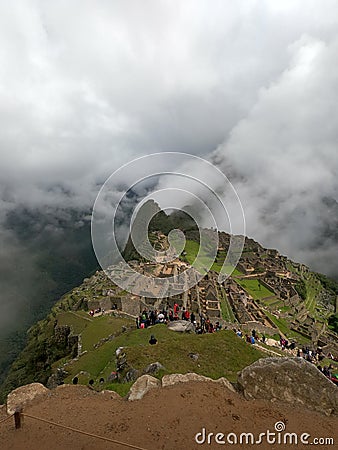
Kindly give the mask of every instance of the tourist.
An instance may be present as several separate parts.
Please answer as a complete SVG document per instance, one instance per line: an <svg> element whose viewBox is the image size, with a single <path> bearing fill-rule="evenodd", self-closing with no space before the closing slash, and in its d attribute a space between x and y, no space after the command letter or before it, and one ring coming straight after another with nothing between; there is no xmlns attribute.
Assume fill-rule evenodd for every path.
<svg viewBox="0 0 338 450"><path fill-rule="evenodd" d="M149 317L151 325L155 325L156 319L156 313L153 309L150 313Z"/></svg>
<svg viewBox="0 0 338 450"><path fill-rule="evenodd" d="M202 332L206 331L205 330L205 318L203 314L202 313L200 314L201 324Z"/></svg>
<svg viewBox="0 0 338 450"><path fill-rule="evenodd" d="M203 334L203 332L202 328L200 324L197 324L197 325L195 330L196 334Z"/></svg>
<svg viewBox="0 0 338 450"><path fill-rule="evenodd" d="M194 323L196 319L195 314L192 312L190 316L191 323Z"/></svg>
<svg viewBox="0 0 338 450"><path fill-rule="evenodd" d="M147 328L149 324L149 320L147 311L144 309L141 316L140 324L140 328Z"/></svg>
<svg viewBox="0 0 338 450"><path fill-rule="evenodd" d="M151 337L149 341L149 344L153 345L157 344L157 340L154 335L151 335Z"/></svg>
<svg viewBox="0 0 338 450"><path fill-rule="evenodd" d="M216 332L221 330L222 326L220 324L218 320L215 325L215 330Z"/></svg>
<svg viewBox="0 0 338 450"><path fill-rule="evenodd" d="M325 376L329 378L331 377L331 374L329 368L326 366L324 366L323 371L322 371Z"/></svg>
<svg viewBox="0 0 338 450"><path fill-rule="evenodd" d="M158 323L164 323L165 316L164 316L163 312L160 312L157 317Z"/></svg>

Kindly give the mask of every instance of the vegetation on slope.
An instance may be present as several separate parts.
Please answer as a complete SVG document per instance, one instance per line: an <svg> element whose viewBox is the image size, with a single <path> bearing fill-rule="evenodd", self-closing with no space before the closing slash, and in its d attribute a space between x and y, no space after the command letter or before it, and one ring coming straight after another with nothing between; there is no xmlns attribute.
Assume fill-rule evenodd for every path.
<svg viewBox="0 0 338 450"><path fill-rule="evenodd" d="M264 355L255 348L238 339L233 332L223 331L208 335L184 335L172 332L162 325L145 330L129 330L135 323L127 318L105 316L100 318L90 318L85 311L88 306L83 299L92 299L99 300L105 297L109 284L101 277L94 277L65 296L52 310L51 314L30 329L27 346L13 365L6 381L0 391L0 401L4 399L5 394L19 385L37 381L45 383L53 370L69 361L65 368L69 374L66 381L70 383L75 376L79 376L79 382L86 383L92 378L97 389L109 388L117 390L121 393L128 389L128 384L106 382L108 377L116 368L115 350L119 347L124 347L129 367L141 371L151 363L159 361L166 369L158 374L193 371L214 378L225 376L231 380L235 380L237 371ZM267 314L281 332L301 343L307 343L306 338L290 329L290 321L284 317L276 317L272 312L277 308L285 314L289 309L277 298L273 298L274 293L261 284L258 279L248 279L243 277L243 273L236 269L233 274L237 282L254 298L267 307ZM188 215L178 213L168 216L162 212L154 216L150 229L155 230L163 230L167 233L174 228L185 228L186 240L184 259L192 265L199 249L199 233ZM323 313L317 298L323 291L330 299L337 291L338 284L319 274L308 273L301 275L300 295L304 297L306 309L323 320ZM72 360L77 350L61 341L57 341L54 334L55 322L59 325L70 326L74 334L81 334L82 350L86 352L76 360ZM224 293L224 288L220 287L219 295L223 318L231 322L235 321L233 313ZM217 257L211 269L219 273L227 252L222 250L217 253ZM133 247L126 245L125 253L129 259L136 259ZM157 346L149 346L148 341L151 333L155 334L159 341ZM332 330L337 330L337 318L332 315L329 323ZM255 243L250 241L244 250L247 254L255 250L249 246ZM189 352L198 354L197 362L189 357ZM153 238L152 243L155 247L156 243Z"/></svg>
<svg viewBox="0 0 338 450"><path fill-rule="evenodd" d="M9 309L13 309L16 320L12 320L9 312L0 330L0 386L4 380L10 365L24 347L27 340L27 329L45 317L55 303L63 294L81 283L84 277L93 273L98 267L94 252L91 244L90 223L84 214L68 209L55 210L46 208L43 212L23 207L11 211L7 216L5 226L12 231L15 237L18 251L7 255L6 262L0 275L0 282L2 289L2 295Z"/></svg>
<svg viewBox="0 0 338 450"><path fill-rule="evenodd" d="M65 381L70 382L82 372L88 374L84 381L88 382L89 377L94 380L94 386L99 389L110 389L117 390L122 389L118 382L113 383L106 381L110 374L116 370L116 359L115 352L121 346L126 355L127 367L124 371L124 376L131 367L141 372L149 365L155 362L159 362L166 368L155 376L161 377L165 374L195 372L215 379L224 376L235 382L239 370L266 355L237 337L233 331L221 331L216 333L200 335L179 333L171 331L162 323L146 329L132 330L119 335L114 339L97 348L92 347L89 351L77 360L68 365L66 369L70 374ZM158 345L152 346L148 343L152 333L158 340ZM197 360L192 359L189 354L199 355ZM102 377L105 381L100 383Z"/></svg>
<svg viewBox="0 0 338 450"><path fill-rule="evenodd" d="M337 333L338 333L338 313L331 315L328 321L329 327L331 330Z"/></svg>
<svg viewBox="0 0 338 450"><path fill-rule="evenodd" d="M254 299L261 299L273 296L275 295L272 291L263 286L258 279L236 279L237 283L241 285Z"/></svg>

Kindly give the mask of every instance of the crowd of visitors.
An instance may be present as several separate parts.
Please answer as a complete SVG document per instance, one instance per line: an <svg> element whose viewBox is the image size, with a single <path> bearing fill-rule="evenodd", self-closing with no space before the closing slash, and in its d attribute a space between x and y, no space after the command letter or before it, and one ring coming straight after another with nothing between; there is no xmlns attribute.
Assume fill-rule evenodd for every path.
<svg viewBox="0 0 338 450"><path fill-rule="evenodd" d="M326 358L332 359L334 361L336 360L331 352L325 355L323 351L319 346L315 349L311 349L307 346L300 348L296 347L296 343L292 341L291 343L286 339L280 335L279 343L281 350L295 350L297 348L297 354L296 352L297 357L301 357L311 363L315 364L320 371L335 384L338 385L338 376L335 372L337 371L335 367L331 364L321 367L323 366L319 363ZM252 335L246 334L244 335L240 329L234 329L234 331L238 337L244 339L247 343L254 344L258 342L266 343L266 338L263 333L260 337L254 329L251 334Z"/></svg>
<svg viewBox="0 0 338 450"><path fill-rule="evenodd" d="M192 323L196 334L200 334L217 332L221 330L222 326L219 321L212 322L208 316L202 313L198 315L184 307L180 307L176 302L172 308L158 310L152 310L144 309L140 315L136 319L136 325L138 329L148 328L150 326L158 324L167 324L174 321L181 320L187 321ZM295 342L290 342L285 338L280 335L279 344L281 350L291 350L293 354L304 359L313 364L328 378L338 386L338 376L336 373L336 368L332 364L322 365L322 361L326 358L332 359L333 362L338 360L332 353L324 354L323 350L319 347L312 349L306 346L301 347L297 347ZM257 343L266 343L267 339L264 333L259 334L254 329L249 333L244 333L238 328L234 328L233 330L239 338L243 339L249 344L253 345ZM151 335L149 342L150 345L154 345L158 342L154 335ZM94 316L95 313L104 312L101 308L89 311L89 315ZM74 384L78 381L74 378L73 382Z"/></svg>
<svg viewBox="0 0 338 450"><path fill-rule="evenodd" d="M251 333L251 334L246 333L244 336L243 332L239 329L234 328L234 330L233 330L239 338L245 339L246 342L250 344L255 344L256 342L260 342L264 343L266 342L266 338L264 334L263 333L260 337L257 332L257 331L253 329Z"/></svg>
<svg viewBox="0 0 338 450"><path fill-rule="evenodd" d="M217 320L214 324L206 314L199 314L198 316L184 307L180 308L176 302L171 310L170 308L163 310L153 310L149 311L145 308L142 312L136 319L136 325L138 329L147 328L152 325L155 325L161 323L166 324L173 321L182 320L190 322L194 325L196 334L211 333L219 331L222 327ZM200 320L197 322L197 318Z"/></svg>

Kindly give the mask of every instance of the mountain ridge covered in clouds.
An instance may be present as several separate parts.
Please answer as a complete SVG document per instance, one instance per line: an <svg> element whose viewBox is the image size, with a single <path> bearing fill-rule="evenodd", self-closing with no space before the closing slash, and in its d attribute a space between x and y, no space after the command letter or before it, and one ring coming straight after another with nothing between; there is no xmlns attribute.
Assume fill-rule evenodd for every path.
<svg viewBox="0 0 338 450"><path fill-rule="evenodd" d="M1 296L3 309L0 342L3 349L0 364L0 377L3 378L11 363L25 343L25 330L46 315L54 304L63 294L76 286L97 269L98 265L92 247L90 233L90 224L87 213L79 213L73 210L49 211L44 214L36 210L21 209L9 215L7 225L16 236L18 248L17 253L11 253L12 260L8 261L8 256L0 259L2 277L1 281L2 289ZM326 200L335 214L338 205L331 200ZM163 219L154 222L155 228ZM321 270L316 268L317 272L326 272ZM182 223L187 221L183 216ZM338 273L334 278L338 281ZM174 220L170 225L177 224Z"/></svg>
<svg viewBox="0 0 338 450"><path fill-rule="evenodd" d="M18 341L22 342L22 330L43 314L62 291L69 289L96 266L91 246L89 228L90 213L100 187L115 170L135 158L153 153L171 151L191 154L209 160L230 179L243 204L248 234L267 247L275 247L291 258L305 263L316 270L337 277L338 239L337 235L338 167L337 154L338 122L337 74L338 28L336 0L239 0L235 2L208 2L204 0L150 0L145 8L143 3L132 0L103 1L100 5L81 0L56 2L32 0L28 2L3 2L0 7L0 154L0 265L1 271L0 336L21 330ZM130 173L127 184L136 174Z"/></svg>

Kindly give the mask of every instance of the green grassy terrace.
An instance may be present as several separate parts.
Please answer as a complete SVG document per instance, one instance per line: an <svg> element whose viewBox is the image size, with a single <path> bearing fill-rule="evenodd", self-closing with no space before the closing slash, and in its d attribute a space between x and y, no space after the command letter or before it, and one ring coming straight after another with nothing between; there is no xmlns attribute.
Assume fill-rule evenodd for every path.
<svg viewBox="0 0 338 450"><path fill-rule="evenodd" d="M273 296L275 295L273 292L261 284L260 284L258 279L253 279L240 278L236 279L236 281L239 285L243 287L248 293L250 295L255 299L257 300Z"/></svg>
<svg viewBox="0 0 338 450"><path fill-rule="evenodd" d="M267 355L237 337L233 331L226 330L211 334L200 335L179 333L171 331L164 325L160 324L143 330L132 329L122 333L120 331L122 325L130 326L131 322L127 319L115 318L107 316L93 319L86 324L82 332L83 349L88 351L80 357L66 366L66 370L70 373L65 382L71 383L74 376L79 376L79 382L86 385L91 377L97 389L112 389L123 395L128 392L131 383L99 383L101 376L106 381L110 373L116 370L116 359L115 352L119 346L124 348L129 366L141 371L150 364L158 361L166 368L157 375L160 379L164 374L195 372L216 379L223 376L234 382L237 377L237 372L258 359ZM118 335L112 340L107 342L95 349L94 344L101 338L114 333ZM151 334L155 335L158 340L158 344L152 347L148 342ZM197 362L189 357L189 353L197 353L199 356ZM56 368L62 361L53 364ZM74 319L69 312L69 320ZM67 321L64 315L62 320Z"/></svg>
<svg viewBox="0 0 338 450"><path fill-rule="evenodd" d="M187 240L185 246L184 250L186 253L185 257L181 257L181 259L185 259L188 263L194 267L202 273L207 272L204 270L208 263L210 257L206 254L201 253L197 262L196 259L200 247L198 242L191 240ZM224 251L222 252L218 252L218 254L215 261L210 268L210 270L220 273L222 269L223 264L226 257L226 252ZM238 269L234 269L231 276L239 276L244 275ZM227 271L232 269L230 266L225 268Z"/></svg>

